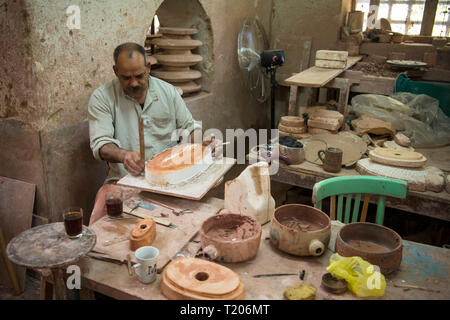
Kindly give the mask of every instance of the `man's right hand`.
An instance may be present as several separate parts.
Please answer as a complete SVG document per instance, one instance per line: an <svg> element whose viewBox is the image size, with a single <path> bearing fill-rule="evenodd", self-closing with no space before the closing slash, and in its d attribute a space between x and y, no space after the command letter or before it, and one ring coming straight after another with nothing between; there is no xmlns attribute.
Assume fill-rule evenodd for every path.
<svg viewBox="0 0 450 320"><path fill-rule="evenodd" d="M125 168L131 175L136 176L140 175L144 170L145 169L145 165L144 161L142 161L140 157L140 153L133 151L125 151L125 153L123 157L123 163Z"/></svg>

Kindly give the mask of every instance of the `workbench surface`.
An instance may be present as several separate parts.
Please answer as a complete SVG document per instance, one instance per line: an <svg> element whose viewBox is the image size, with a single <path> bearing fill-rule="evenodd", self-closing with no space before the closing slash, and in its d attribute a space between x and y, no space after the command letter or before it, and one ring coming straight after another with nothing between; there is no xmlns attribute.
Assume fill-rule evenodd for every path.
<svg viewBox="0 0 450 320"><path fill-rule="evenodd" d="M284 299L284 290L288 286L306 283L314 285L317 289L316 299L340 300L345 299L360 299L349 292L341 295L328 294L320 285L322 276L326 271L330 256L333 252L329 249L320 257L297 257L283 253L273 247L269 239L270 223L263 225L263 231L260 248L256 257L252 260L234 264L223 264L239 274L244 284L246 299ZM368 299L450 299L449 277L450 273L450 250L408 241L404 241L403 258L400 269L393 274L386 277L387 285L384 297ZM140 283L135 276L129 277L126 265L119 265L94 259L89 257L82 257L78 263L82 270L82 286L117 299L165 299L160 290L161 275L157 274L157 279L154 283L146 285ZM287 273L298 273L305 269L305 277L303 281L297 276L289 276L254 278L253 275L260 274ZM213 198L201 200L218 206L224 202L218 199ZM198 238L188 242L186 246L199 247ZM419 287L414 289L394 286L394 285Z"/></svg>
<svg viewBox="0 0 450 320"><path fill-rule="evenodd" d="M408 191L406 199L402 199L387 197L386 206L421 215L435 218L447 221L450 221L450 194L444 190L438 193L430 191L423 192L415 191ZM350 176L361 175L354 169L344 168L338 173L330 173L323 170L321 166L304 161L301 165L289 166L281 165L277 173L271 176L271 180L295 186L312 189L315 183L330 178L338 176ZM371 197L371 202L376 203L378 197ZM450 147L445 147L450 152ZM428 164L433 166L433 163Z"/></svg>

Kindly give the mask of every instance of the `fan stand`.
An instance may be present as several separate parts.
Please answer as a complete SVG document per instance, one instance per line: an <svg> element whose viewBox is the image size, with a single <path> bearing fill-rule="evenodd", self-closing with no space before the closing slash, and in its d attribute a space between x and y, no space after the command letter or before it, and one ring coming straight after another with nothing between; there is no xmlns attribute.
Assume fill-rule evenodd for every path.
<svg viewBox="0 0 450 320"><path fill-rule="evenodd" d="M276 129L275 120L275 89L277 84L276 77L276 66L271 65L271 66L266 68L266 73L270 74L271 92L270 110L271 114L270 121L271 125L270 129Z"/></svg>

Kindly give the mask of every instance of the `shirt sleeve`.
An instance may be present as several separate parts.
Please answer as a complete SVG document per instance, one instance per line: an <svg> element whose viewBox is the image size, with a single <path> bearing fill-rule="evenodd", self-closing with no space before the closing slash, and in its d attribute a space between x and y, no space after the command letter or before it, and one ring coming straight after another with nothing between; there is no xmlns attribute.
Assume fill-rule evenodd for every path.
<svg viewBox="0 0 450 320"><path fill-rule="evenodd" d="M194 120L191 113L188 109L185 103L178 92L177 92L175 88L173 86L174 102L176 117L176 121L177 129L184 129L189 131L189 135L194 129L195 122Z"/></svg>
<svg viewBox="0 0 450 320"><path fill-rule="evenodd" d="M100 149L105 145L109 143L114 143L121 149L120 141L114 138L114 118L113 113L114 111L113 106L109 105L109 104L100 90L96 89L93 93L89 101L88 108L89 134L90 134L90 146L92 150L94 158L98 160L103 160L100 155Z"/></svg>

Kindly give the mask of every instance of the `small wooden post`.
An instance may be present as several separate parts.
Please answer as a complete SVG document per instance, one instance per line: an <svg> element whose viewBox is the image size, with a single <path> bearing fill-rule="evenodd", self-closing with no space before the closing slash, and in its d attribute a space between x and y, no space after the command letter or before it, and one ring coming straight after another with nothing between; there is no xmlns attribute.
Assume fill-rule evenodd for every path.
<svg viewBox="0 0 450 320"><path fill-rule="evenodd" d="M22 291L19 284L15 271L12 264L8 259L6 253L6 243L2 228L0 226L0 247L2 259L3 259L7 269L15 295L20 295Z"/></svg>

